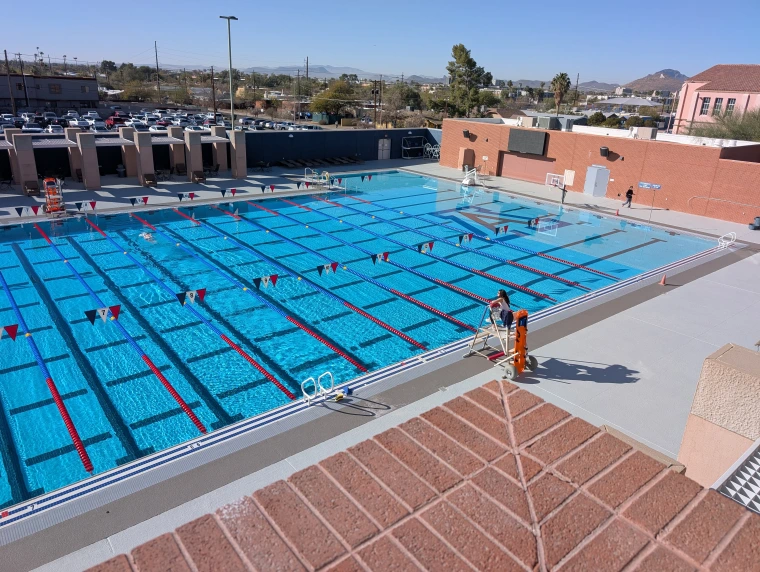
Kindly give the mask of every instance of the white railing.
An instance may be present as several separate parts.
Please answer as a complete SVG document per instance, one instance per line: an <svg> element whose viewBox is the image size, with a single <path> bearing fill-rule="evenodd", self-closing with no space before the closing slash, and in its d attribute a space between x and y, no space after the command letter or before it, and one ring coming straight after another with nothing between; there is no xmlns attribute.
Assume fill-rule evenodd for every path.
<svg viewBox="0 0 760 572"><path fill-rule="evenodd" d="M718 239L718 248L725 249L735 243L737 236L736 232L730 232L725 234Z"/></svg>
<svg viewBox="0 0 760 572"><path fill-rule="evenodd" d="M334 390L334 378L332 373L328 371L319 376L316 380L312 377L308 378L301 383L301 387L304 400L309 404L321 397L326 398ZM329 387L328 387L322 383L323 378L327 378L329 381ZM313 393L309 393L307 390L309 383L313 388Z"/></svg>

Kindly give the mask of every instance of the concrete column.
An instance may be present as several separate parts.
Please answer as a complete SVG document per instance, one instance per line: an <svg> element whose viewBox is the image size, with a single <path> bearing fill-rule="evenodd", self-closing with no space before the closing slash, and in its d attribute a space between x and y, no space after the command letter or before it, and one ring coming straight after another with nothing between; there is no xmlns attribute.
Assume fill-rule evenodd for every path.
<svg viewBox="0 0 760 572"><path fill-rule="evenodd" d="M138 181L141 185L145 185L145 175L155 176L155 171L153 157L151 134L150 132L134 132L134 140L136 152L136 159L137 175Z"/></svg>
<svg viewBox="0 0 760 572"><path fill-rule="evenodd" d="M23 192L23 184L28 181L32 181L36 183L38 181L38 177L32 142L32 135L28 134L13 134L12 139L15 152L19 178L17 181L22 187Z"/></svg>
<svg viewBox="0 0 760 572"><path fill-rule="evenodd" d="M67 149L69 158L71 177L76 181L76 171L82 169L81 153L78 147L70 147ZM77 143L77 133L81 132L81 129L77 127L66 127L64 131L66 139Z"/></svg>
<svg viewBox="0 0 760 572"><path fill-rule="evenodd" d="M226 141L224 142L215 142L212 144L213 150L213 157L214 165L220 165L220 171L227 171L227 155L228 151L227 147L229 143ZM211 126L211 134L220 137L226 137L227 133L224 126ZM230 132L234 134L234 131Z"/></svg>
<svg viewBox="0 0 760 572"><path fill-rule="evenodd" d="M176 144L170 144L170 167L175 168L177 164L185 164L185 147L184 143L180 143ZM168 136L182 140L184 129L178 126L167 127Z"/></svg>
<svg viewBox="0 0 760 572"><path fill-rule="evenodd" d="M192 181L192 173L195 171L203 172L202 152L200 136L200 132L189 132L185 131L185 150L187 173L188 181Z"/></svg>
<svg viewBox="0 0 760 572"><path fill-rule="evenodd" d="M12 146L8 151L12 175L13 179L16 184L21 184L20 176L17 157L15 150ZM4 130L5 140L13 146L13 137L22 133L21 129L14 128L6 129Z"/></svg>
<svg viewBox="0 0 760 572"><path fill-rule="evenodd" d="M127 177L137 177L137 163L136 146L124 144L121 146L122 156L122 163L125 168L125 173ZM119 129L120 137L126 140L134 142L134 136L135 130L131 127L120 127Z"/></svg>
<svg viewBox="0 0 760 572"><path fill-rule="evenodd" d="M83 179L86 190L97 190L101 188L98 157L95 142L95 133L83 133L81 132L76 134L78 148L81 156Z"/></svg>
<svg viewBox="0 0 760 572"><path fill-rule="evenodd" d="M231 167L231 177L238 179L245 179L247 175L246 138L246 134L241 131L231 131L229 135L230 139Z"/></svg>

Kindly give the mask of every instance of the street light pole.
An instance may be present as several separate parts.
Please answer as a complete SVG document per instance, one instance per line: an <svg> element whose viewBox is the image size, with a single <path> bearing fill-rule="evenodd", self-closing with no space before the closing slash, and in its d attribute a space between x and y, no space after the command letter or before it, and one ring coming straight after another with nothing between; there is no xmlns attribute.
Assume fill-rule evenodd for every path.
<svg viewBox="0 0 760 572"><path fill-rule="evenodd" d="M235 127L234 122L234 98L233 87L232 68L231 41L231 28L230 23L232 19L236 21L239 19L234 16L220 16L221 19L226 19L228 26L228 41L229 63L229 73L230 95L231 126L233 132Z"/></svg>

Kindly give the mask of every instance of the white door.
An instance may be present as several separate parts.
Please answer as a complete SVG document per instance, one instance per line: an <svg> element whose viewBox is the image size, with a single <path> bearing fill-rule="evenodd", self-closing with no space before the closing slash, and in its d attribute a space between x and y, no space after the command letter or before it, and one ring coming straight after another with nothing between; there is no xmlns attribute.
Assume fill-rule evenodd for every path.
<svg viewBox="0 0 760 572"><path fill-rule="evenodd" d="M390 159L391 145L391 140L388 138L383 138L378 140L378 160Z"/></svg>
<svg viewBox="0 0 760 572"><path fill-rule="evenodd" d="M607 188L610 176L610 171L605 166L593 165L587 168L586 178L584 186L584 194L596 197L602 197L606 196Z"/></svg>

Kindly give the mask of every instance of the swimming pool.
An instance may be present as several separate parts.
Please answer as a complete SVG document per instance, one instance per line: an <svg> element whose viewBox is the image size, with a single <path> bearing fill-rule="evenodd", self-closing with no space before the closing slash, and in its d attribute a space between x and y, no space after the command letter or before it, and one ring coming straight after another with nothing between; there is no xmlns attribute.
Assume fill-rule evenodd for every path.
<svg viewBox="0 0 760 572"><path fill-rule="evenodd" d="M470 335L482 316L483 304L501 288L508 290L513 306L533 313L713 247L713 241L520 198L501 193L464 189L454 183L398 171L340 177L351 193L264 199L259 197L227 203L125 214L102 215L0 228L0 326L20 325L15 343L7 331L0 341L0 449L0 507L10 506L289 402L300 395L300 381L330 370L338 384Z"/></svg>

